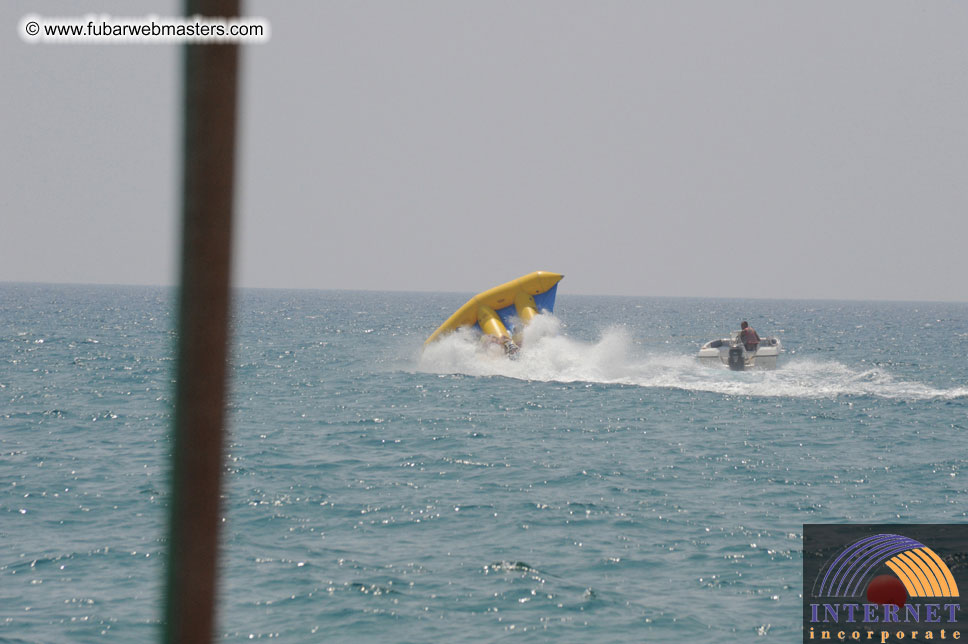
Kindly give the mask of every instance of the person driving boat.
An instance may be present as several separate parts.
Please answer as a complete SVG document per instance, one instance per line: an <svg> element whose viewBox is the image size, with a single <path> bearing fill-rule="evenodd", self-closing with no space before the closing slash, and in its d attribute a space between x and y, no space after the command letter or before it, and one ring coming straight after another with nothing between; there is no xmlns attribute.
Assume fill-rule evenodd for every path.
<svg viewBox="0 0 968 644"><path fill-rule="evenodd" d="M751 327L749 325L747 321L743 321L741 324L740 338L747 352L755 352L760 341L760 339L756 331Z"/></svg>

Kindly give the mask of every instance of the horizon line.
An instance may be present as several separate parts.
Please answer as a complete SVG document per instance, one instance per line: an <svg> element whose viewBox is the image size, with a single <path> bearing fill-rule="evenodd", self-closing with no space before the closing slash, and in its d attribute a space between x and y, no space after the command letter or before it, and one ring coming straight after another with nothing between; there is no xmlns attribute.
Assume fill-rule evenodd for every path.
<svg viewBox="0 0 968 644"><path fill-rule="evenodd" d="M570 292L567 294L584 297L614 297L657 299L681 299L753 301L824 302L852 302L928 304L968 304L968 300L935 300L860 298L828 297L751 297L696 295L656 295ZM452 294L464 296L475 292L471 290L464 291L417 289L330 288L314 287L289 287L233 285L232 290L246 290L328 292L401 293L441 294L445 295ZM114 282L57 282L0 280L0 286L12 285L23 286L65 286L175 289L179 287L175 284L124 283Z"/></svg>

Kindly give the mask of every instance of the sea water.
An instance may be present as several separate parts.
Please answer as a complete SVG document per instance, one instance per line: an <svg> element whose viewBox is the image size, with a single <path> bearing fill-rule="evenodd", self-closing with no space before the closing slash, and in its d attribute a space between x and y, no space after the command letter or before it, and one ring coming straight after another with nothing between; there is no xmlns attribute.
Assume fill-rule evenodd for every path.
<svg viewBox="0 0 968 644"><path fill-rule="evenodd" d="M221 641L487 642L514 639L562 642L798 641L801 637L801 541L804 522L966 522L965 430L968 425L968 304L594 297L570 295L563 281L555 314L529 328L518 361L488 354L470 334L458 333L422 352L423 339L470 295L244 290L236 296L217 630ZM163 606L175 333L174 293L166 288L0 285L0 642L146 642L159 638ZM703 341L725 336L744 319L785 345L776 370L739 372L698 364L695 355Z"/></svg>

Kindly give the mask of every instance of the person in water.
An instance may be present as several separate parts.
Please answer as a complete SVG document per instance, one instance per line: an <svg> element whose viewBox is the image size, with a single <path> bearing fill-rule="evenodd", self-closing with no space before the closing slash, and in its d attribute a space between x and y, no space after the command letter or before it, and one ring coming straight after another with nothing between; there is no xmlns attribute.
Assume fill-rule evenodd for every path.
<svg viewBox="0 0 968 644"><path fill-rule="evenodd" d="M746 320L741 323L741 329L740 338L747 352L753 352L757 349L760 339L756 331L752 327L751 328Z"/></svg>
<svg viewBox="0 0 968 644"><path fill-rule="evenodd" d="M518 344L515 343L513 339L507 336L496 336L489 334L483 334L481 341L485 347L498 346L503 348L505 355L512 359L515 359L520 348Z"/></svg>

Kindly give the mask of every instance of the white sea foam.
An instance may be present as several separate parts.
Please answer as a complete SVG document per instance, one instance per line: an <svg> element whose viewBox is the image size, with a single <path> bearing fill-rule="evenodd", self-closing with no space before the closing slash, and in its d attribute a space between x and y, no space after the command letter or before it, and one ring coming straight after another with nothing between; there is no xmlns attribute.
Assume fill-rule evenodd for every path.
<svg viewBox="0 0 968 644"><path fill-rule="evenodd" d="M558 382L584 382L631 385L652 388L669 388L743 396L762 396L804 398L831 398L844 395L913 400L968 398L968 387L941 389L919 382L900 379L882 368L857 368L832 360L781 354L777 370L730 371L726 366L706 366L693 355L643 352L623 327L608 328L595 343L572 339L562 332L560 322L551 315L538 317L526 330L517 360L507 360L499 346L487 347L476 332L465 328L425 348L418 362L418 371L434 373L456 373L474 376L502 376L524 380Z"/></svg>

